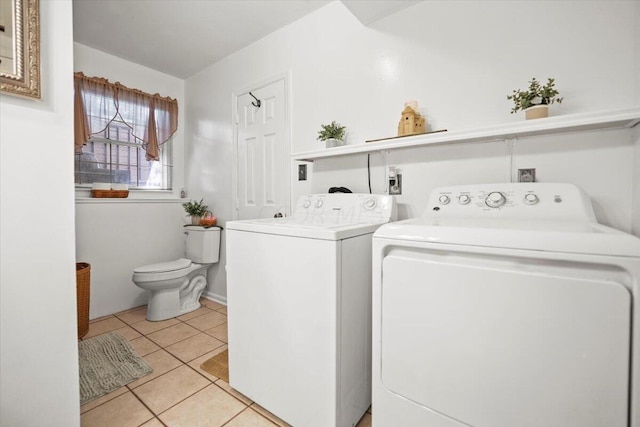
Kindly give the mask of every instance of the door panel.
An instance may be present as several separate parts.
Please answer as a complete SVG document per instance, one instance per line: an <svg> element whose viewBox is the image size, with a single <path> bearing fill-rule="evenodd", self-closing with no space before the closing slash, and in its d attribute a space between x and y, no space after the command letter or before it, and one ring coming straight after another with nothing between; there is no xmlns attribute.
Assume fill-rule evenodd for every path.
<svg viewBox="0 0 640 427"><path fill-rule="evenodd" d="M607 270L587 276L576 273L577 265L546 266L534 259L511 259L493 263L488 259L478 259L405 251L391 252L383 259L381 346L381 378L385 388L418 404L451 418L476 427L545 426L582 427L627 426L631 306L630 292Z"/></svg>
<svg viewBox="0 0 640 427"><path fill-rule="evenodd" d="M289 177L289 150L286 135L286 116L285 81L282 79L251 91L261 102L261 106L257 107L252 104L256 101L248 93L237 97L237 151L238 155L237 164L237 219L249 219L271 217L278 213L286 214L287 208Z"/></svg>

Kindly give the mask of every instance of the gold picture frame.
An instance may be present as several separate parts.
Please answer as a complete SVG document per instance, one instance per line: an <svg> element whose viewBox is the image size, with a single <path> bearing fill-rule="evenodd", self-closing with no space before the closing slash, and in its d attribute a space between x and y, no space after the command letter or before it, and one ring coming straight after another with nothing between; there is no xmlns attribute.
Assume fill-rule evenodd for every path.
<svg viewBox="0 0 640 427"><path fill-rule="evenodd" d="M0 64L0 91L16 95L37 99L41 99L40 68L40 51L39 0L12 0L8 2L2 2L11 6L11 14L3 14L8 20L0 24L3 28L3 39L0 39L0 54L13 56L2 56ZM9 65L2 66L2 61Z"/></svg>

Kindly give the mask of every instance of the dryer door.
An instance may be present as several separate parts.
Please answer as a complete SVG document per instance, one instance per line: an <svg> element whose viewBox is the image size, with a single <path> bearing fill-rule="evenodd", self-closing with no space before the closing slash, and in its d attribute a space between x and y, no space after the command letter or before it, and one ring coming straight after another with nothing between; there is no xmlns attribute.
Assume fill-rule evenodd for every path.
<svg viewBox="0 0 640 427"><path fill-rule="evenodd" d="M394 249L383 260L381 339L381 379L384 387L428 409L475 427L573 426L578 427L627 426L630 340L631 296L625 285L625 273L610 267L585 263L571 263L520 257L501 257L470 253L440 252L415 249Z"/></svg>

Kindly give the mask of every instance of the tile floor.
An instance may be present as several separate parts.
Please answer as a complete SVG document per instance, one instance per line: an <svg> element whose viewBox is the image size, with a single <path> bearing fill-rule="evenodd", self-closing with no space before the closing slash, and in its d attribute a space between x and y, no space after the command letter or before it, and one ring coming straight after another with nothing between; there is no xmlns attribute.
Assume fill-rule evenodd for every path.
<svg viewBox="0 0 640 427"><path fill-rule="evenodd" d="M195 311L176 318L158 322L146 321L146 307L140 307L91 321L88 333L84 339L116 330L127 338L135 350L154 370L151 374L93 401L81 406L81 427L130 427L193 426L212 427L216 426L239 427L285 426L289 425L233 389L225 382L200 369L202 363L227 348L226 306L203 298L201 308ZM356 427L371 427L371 415L368 411Z"/></svg>

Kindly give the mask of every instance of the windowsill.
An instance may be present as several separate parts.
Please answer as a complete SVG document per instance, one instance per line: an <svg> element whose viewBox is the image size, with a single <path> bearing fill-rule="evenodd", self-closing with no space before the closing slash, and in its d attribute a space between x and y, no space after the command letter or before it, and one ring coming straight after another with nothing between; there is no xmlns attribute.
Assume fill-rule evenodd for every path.
<svg viewBox="0 0 640 427"><path fill-rule="evenodd" d="M88 203L92 204L109 203L184 203L186 199L184 199L177 197L173 190L129 190L129 194L127 198L97 198L91 197L91 193L89 188L76 188L75 193L75 199L76 203Z"/></svg>

